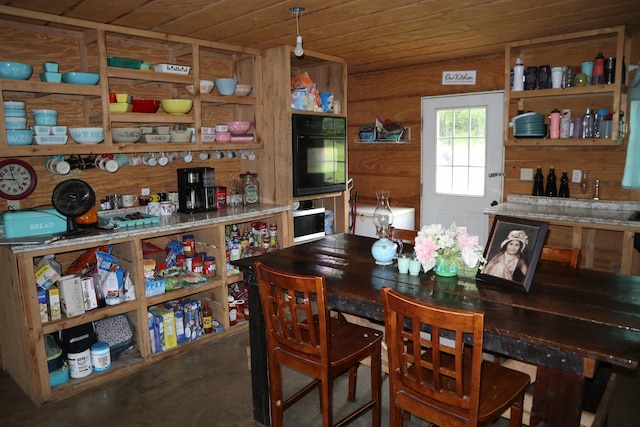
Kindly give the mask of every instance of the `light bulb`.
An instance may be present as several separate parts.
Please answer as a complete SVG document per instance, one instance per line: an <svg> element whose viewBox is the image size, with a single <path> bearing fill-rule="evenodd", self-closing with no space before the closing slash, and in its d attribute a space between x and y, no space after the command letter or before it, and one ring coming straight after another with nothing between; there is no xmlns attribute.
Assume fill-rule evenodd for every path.
<svg viewBox="0 0 640 427"><path fill-rule="evenodd" d="M297 36L296 39L296 45L294 50L294 54L298 57L299 57L303 56L304 52L302 45L302 36Z"/></svg>

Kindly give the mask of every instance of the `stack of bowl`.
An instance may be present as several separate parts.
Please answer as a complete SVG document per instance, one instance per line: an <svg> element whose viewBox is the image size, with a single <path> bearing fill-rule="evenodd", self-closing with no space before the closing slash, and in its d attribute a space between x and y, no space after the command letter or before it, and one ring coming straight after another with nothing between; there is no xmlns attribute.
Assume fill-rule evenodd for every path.
<svg viewBox="0 0 640 427"><path fill-rule="evenodd" d="M62 75L59 71L59 65L56 63L47 61L42 64L43 68L43 72L40 75L40 80L44 82L60 83L62 80Z"/></svg>
<svg viewBox="0 0 640 427"><path fill-rule="evenodd" d="M4 108L5 124L7 136L7 144L11 146L18 145L30 145L32 141L33 132L26 127L26 117L25 102L21 101L3 101Z"/></svg>
<svg viewBox="0 0 640 427"><path fill-rule="evenodd" d="M514 117L511 121L511 125L514 129L514 137L519 138L540 138L545 136L547 127L544 121L544 115L534 112L525 112Z"/></svg>

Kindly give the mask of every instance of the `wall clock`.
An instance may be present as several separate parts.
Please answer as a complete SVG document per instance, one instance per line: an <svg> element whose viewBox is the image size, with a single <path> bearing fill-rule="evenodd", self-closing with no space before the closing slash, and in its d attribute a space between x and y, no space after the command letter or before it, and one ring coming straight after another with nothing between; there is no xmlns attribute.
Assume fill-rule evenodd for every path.
<svg viewBox="0 0 640 427"><path fill-rule="evenodd" d="M30 195L35 189L37 182L37 177L35 172L29 163L18 159L6 159L0 161L0 197L11 200L18 200L23 199Z"/></svg>

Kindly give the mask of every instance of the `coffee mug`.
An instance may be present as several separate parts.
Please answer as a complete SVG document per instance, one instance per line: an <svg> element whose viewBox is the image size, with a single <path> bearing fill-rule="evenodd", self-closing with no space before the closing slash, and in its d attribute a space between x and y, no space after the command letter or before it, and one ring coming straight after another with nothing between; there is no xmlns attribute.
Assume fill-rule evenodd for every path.
<svg viewBox="0 0 640 427"><path fill-rule="evenodd" d="M159 200L160 202L167 201L167 193L165 192L158 192Z"/></svg>
<svg viewBox="0 0 640 427"><path fill-rule="evenodd" d="M133 207L137 201L138 199L136 195L128 194L124 195L122 195L122 201L123 207Z"/></svg>
<svg viewBox="0 0 640 427"><path fill-rule="evenodd" d="M160 215L161 215L165 216L170 215L175 211L175 207L174 204L168 201L163 201L165 202L160 202Z"/></svg>
<svg viewBox="0 0 640 427"><path fill-rule="evenodd" d="M50 172L54 174L65 175L69 173L71 168L68 162L63 159L57 158L49 158L46 163L46 169Z"/></svg>
<svg viewBox="0 0 640 427"><path fill-rule="evenodd" d="M159 216L161 212L160 211L161 207L160 202L152 201L147 204L146 209L146 213L150 215L157 216Z"/></svg>
<svg viewBox="0 0 640 427"><path fill-rule="evenodd" d="M168 192L167 195L167 201L174 203L174 204L179 202L179 192Z"/></svg>
<svg viewBox="0 0 640 427"><path fill-rule="evenodd" d="M138 197L138 202L140 206L147 206L149 202L149 196L147 195L142 195Z"/></svg>
<svg viewBox="0 0 640 427"><path fill-rule="evenodd" d="M117 163L119 167L119 168L129 164L129 158L126 154L122 153L115 157L115 159L114 159Z"/></svg>
<svg viewBox="0 0 640 427"><path fill-rule="evenodd" d="M160 195L157 193L153 193L148 196L149 202L160 202L161 200Z"/></svg>
<svg viewBox="0 0 640 427"><path fill-rule="evenodd" d="M137 154L135 154L130 157L129 158L129 164L132 166L137 166L141 164L142 162L142 158Z"/></svg>
<svg viewBox="0 0 640 427"><path fill-rule="evenodd" d="M191 163L193 160L193 156L191 152L189 151L181 153L180 157L187 163Z"/></svg>
<svg viewBox="0 0 640 427"><path fill-rule="evenodd" d="M199 155L200 160L208 160L210 158L210 154L208 152L204 151L202 151Z"/></svg>

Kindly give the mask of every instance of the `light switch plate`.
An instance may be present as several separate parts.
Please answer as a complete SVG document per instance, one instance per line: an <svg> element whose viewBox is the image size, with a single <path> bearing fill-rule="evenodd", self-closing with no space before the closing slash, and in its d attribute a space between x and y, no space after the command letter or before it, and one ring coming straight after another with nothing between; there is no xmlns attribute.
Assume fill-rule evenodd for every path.
<svg viewBox="0 0 640 427"><path fill-rule="evenodd" d="M18 200L7 200L7 207L12 209L19 210L20 208L20 201Z"/></svg>
<svg viewBox="0 0 640 427"><path fill-rule="evenodd" d="M533 180L533 169L531 168L521 168L520 171L520 180L531 181Z"/></svg>
<svg viewBox="0 0 640 427"><path fill-rule="evenodd" d="M141 195L146 196L150 195L150 189L148 188L142 188L141 191Z"/></svg>
<svg viewBox="0 0 640 427"><path fill-rule="evenodd" d="M582 175L582 171L580 170L573 170L572 173L572 182L575 183L579 183L581 180Z"/></svg>

